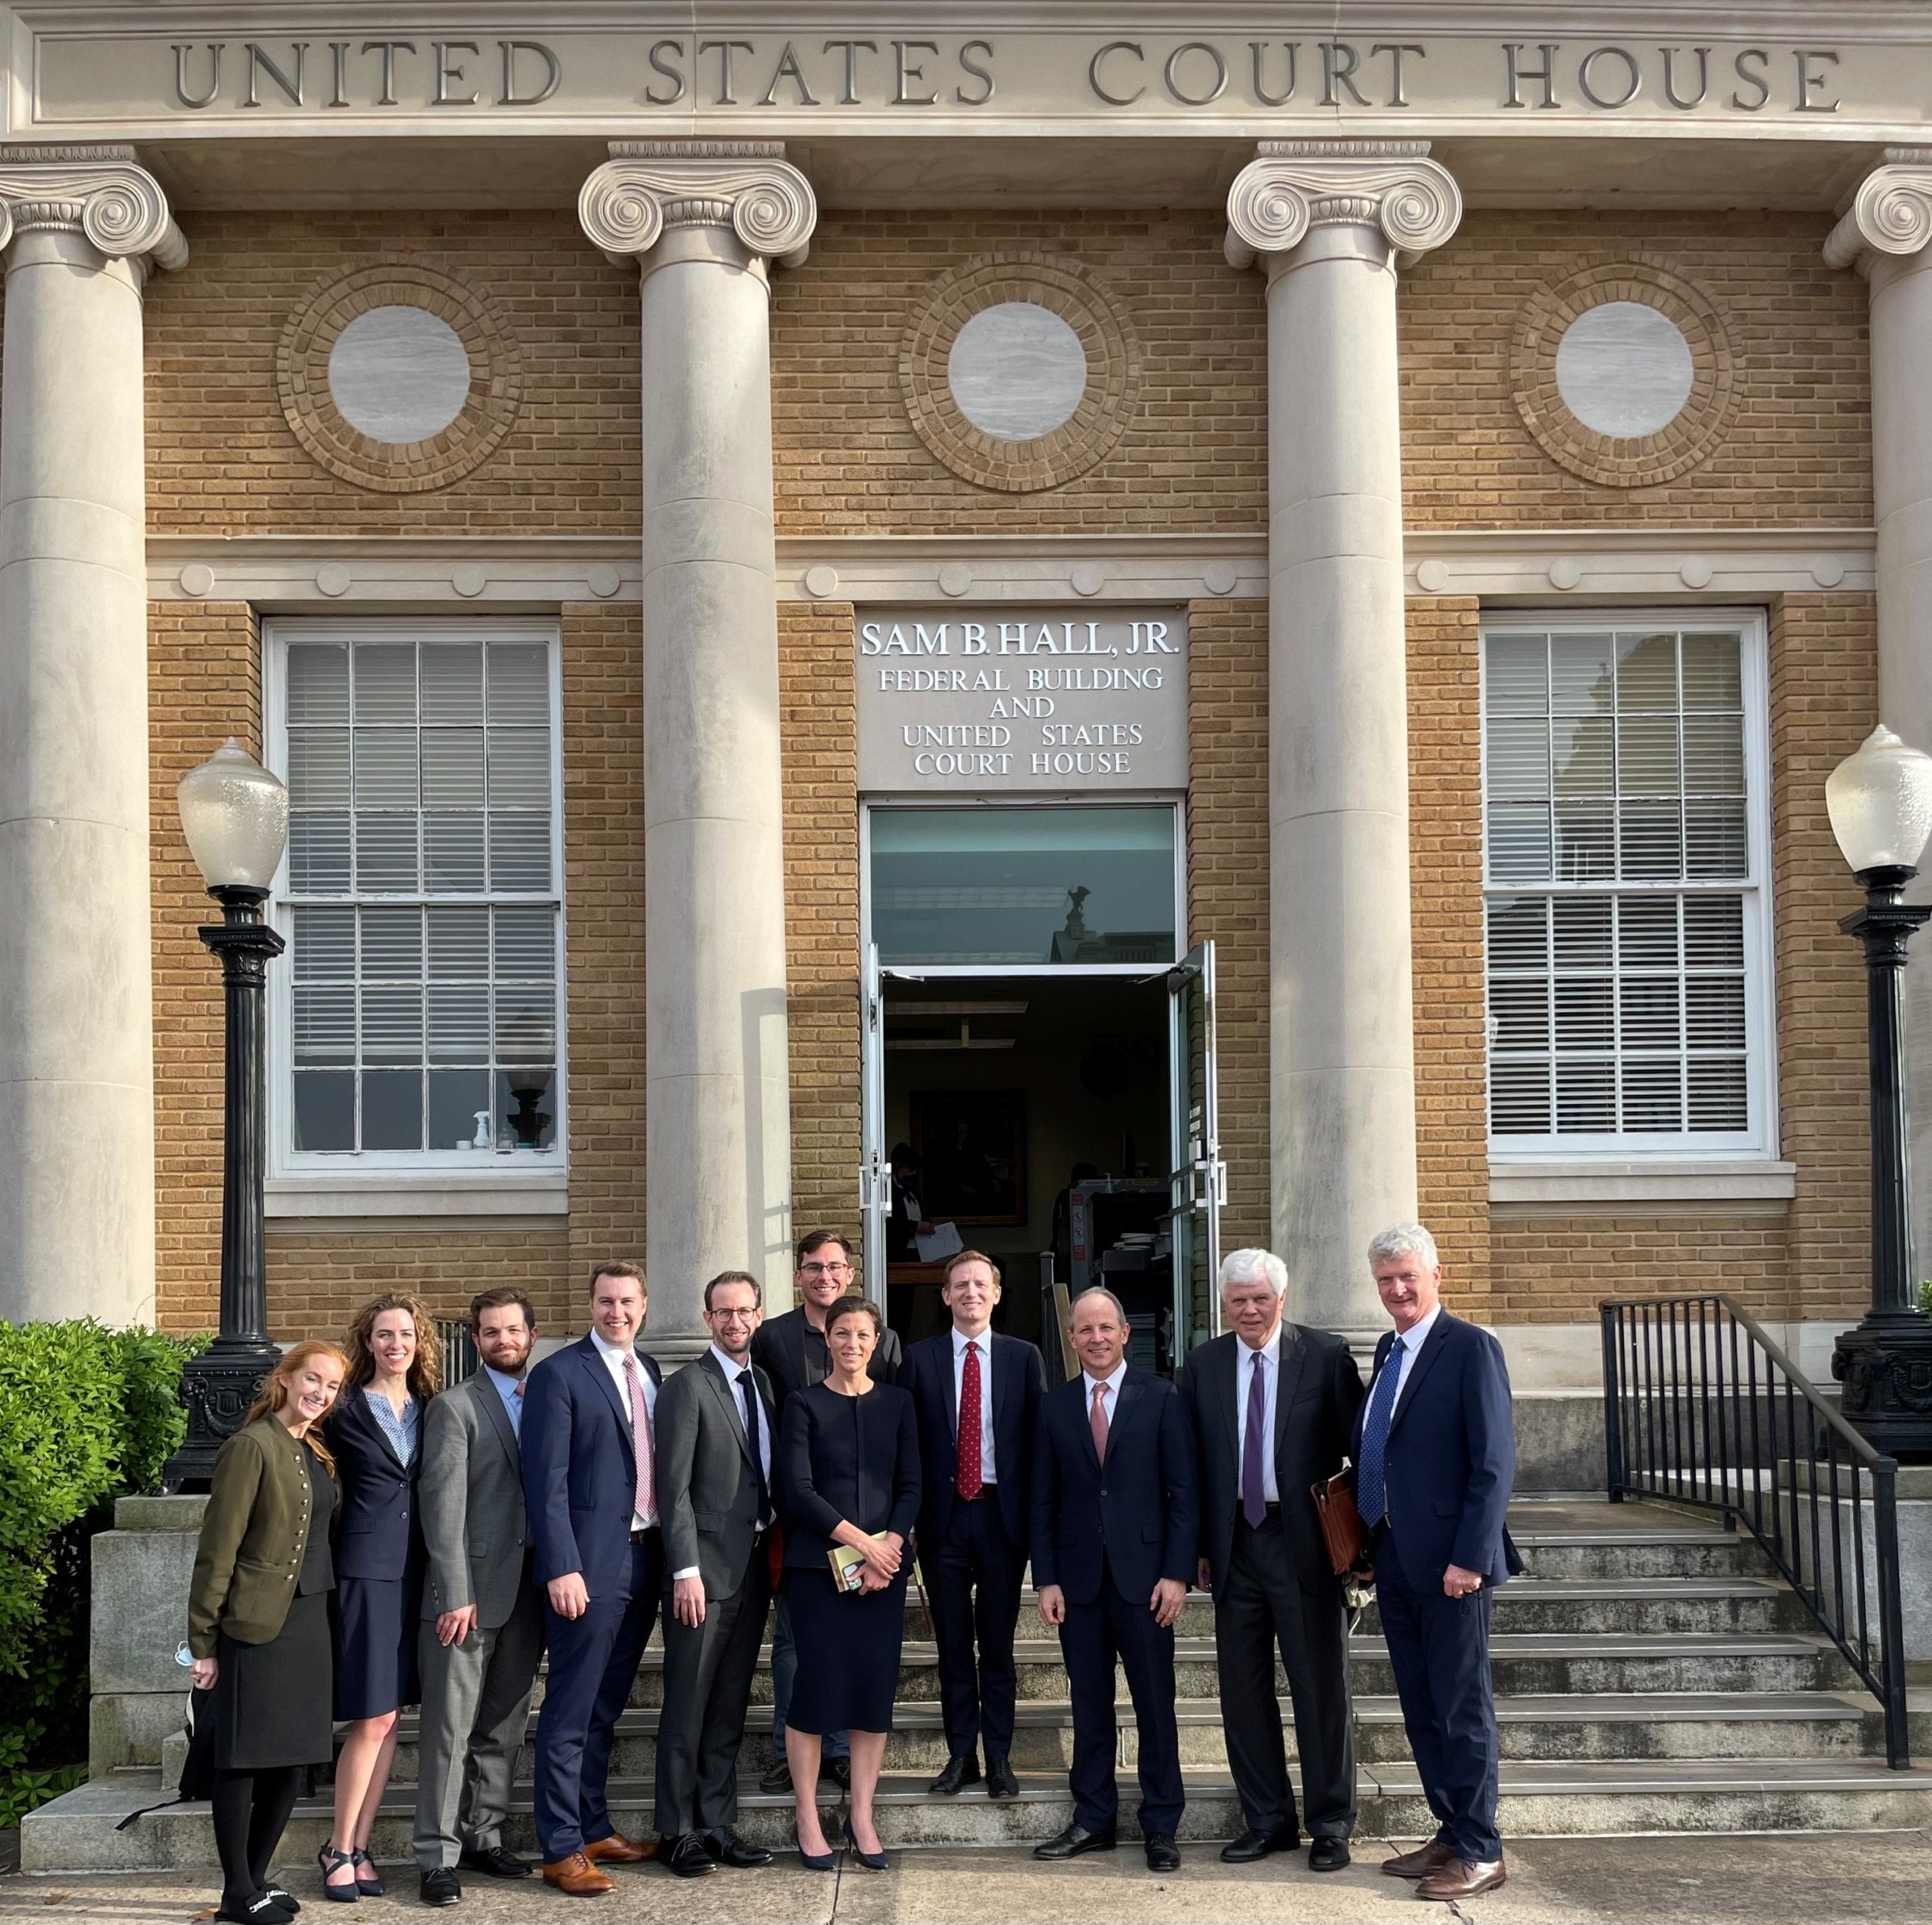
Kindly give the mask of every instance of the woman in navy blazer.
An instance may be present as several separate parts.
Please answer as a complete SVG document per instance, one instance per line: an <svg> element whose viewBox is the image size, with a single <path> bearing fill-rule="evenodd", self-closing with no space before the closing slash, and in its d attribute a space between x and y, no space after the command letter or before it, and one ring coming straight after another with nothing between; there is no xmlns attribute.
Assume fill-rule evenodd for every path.
<svg viewBox="0 0 1932 1925"><path fill-rule="evenodd" d="M415 1493L422 1410L441 1385L440 1351L432 1316L416 1298L393 1293L377 1297L358 1313L349 1333L350 1378L323 1425L343 1492L336 1550L333 1619L336 1717L349 1722L335 1770L334 1825L329 1844L318 1855L328 1898L341 1902L383 1893L366 1848L393 1761L400 1708L420 1699L417 1656L424 1557Z"/></svg>

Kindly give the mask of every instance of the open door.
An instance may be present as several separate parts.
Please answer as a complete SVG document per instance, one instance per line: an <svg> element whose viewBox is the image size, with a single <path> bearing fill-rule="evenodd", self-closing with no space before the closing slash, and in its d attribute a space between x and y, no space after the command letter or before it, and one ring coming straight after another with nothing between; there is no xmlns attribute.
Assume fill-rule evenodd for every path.
<svg viewBox="0 0 1932 1925"><path fill-rule="evenodd" d="M1194 947L1165 976L1169 995L1173 1115L1172 1216L1174 1302L1173 1355L1177 1367L1193 1346L1220 1333L1217 1274L1220 1256L1220 1212L1226 1200L1226 1170L1219 1146L1214 944L1211 939Z"/></svg>
<svg viewBox="0 0 1932 1925"><path fill-rule="evenodd" d="M884 1138L884 1069L883 982L876 944L865 947L861 991L862 1050L860 1207L864 1293L884 1312L887 1304L887 1225L891 1208L891 1173Z"/></svg>

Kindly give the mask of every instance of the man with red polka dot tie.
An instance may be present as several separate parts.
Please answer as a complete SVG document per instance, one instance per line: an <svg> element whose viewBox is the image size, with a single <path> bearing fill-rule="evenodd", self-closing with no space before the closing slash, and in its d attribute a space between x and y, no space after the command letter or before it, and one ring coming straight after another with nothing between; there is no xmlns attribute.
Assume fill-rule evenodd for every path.
<svg viewBox="0 0 1932 1925"><path fill-rule="evenodd" d="M1017 1797L1020 1787L1010 1764L1017 1692L1014 1645L1026 1554L1030 1469L1038 1404L1044 1387L1043 1361L1034 1345L992 1332L990 1322L1001 1293L999 1267L981 1253L964 1250L950 1259L942 1290L952 1328L909 1348L900 1382L912 1394L919 1422L923 1496L916 1539L934 1623L949 1761L931 1789L949 1796L980 1778L978 1752L983 1744L989 1796Z"/></svg>

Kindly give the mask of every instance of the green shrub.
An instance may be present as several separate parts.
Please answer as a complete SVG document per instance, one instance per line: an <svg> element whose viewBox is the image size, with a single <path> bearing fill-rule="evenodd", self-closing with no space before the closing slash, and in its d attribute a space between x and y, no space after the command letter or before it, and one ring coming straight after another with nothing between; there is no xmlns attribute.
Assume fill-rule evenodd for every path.
<svg viewBox="0 0 1932 1925"><path fill-rule="evenodd" d="M201 1343L183 1344L148 1330L115 1330L87 1321L0 1326L0 1826L68 1787L86 1747L88 1544L94 1530L107 1527L116 1496L155 1487L186 1427L178 1391L183 1361Z"/></svg>

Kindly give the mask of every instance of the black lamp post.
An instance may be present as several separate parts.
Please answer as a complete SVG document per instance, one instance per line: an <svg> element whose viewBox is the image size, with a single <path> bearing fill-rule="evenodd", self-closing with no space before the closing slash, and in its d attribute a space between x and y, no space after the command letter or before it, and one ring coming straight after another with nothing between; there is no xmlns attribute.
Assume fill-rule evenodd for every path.
<svg viewBox="0 0 1932 1925"><path fill-rule="evenodd" d="M219 1333L210 1348L186 1365L181 1392L189 1417L186 1440L168 1464L163 1481L168 1491L207 1490L220 1445L235 1431L280 1352L266 1335L264 1204L266 1139L265 996L267 962L285 946L262 913L287 841L288 800L285 786L232 740L182 780L178 793L183 829L211 895L222 906L223 921L198 928L199 938L221 960L226 1015L223 1185Z"/></svg>
<svg viewBox="0 0 1932 1925"><path fill-rule="evenodd" d="M1827 780L1826 800L1835 835L1866 896L1865 909L1840 921L1840 930L1862 939L1866 961L1872 1150L1872 1284L1870 1306L1860 1323L1840 1337L1832 1360L1844 1416L1876 1448L1903 1462L1932 1462L1932 1322L1917 1308L1913 1281L1903 1066L1903 974L1909 936L1932 917L1932 908L1906 904L1903 897L1932 828L1932 758L1911 749L1882 725Z"/></svg>

